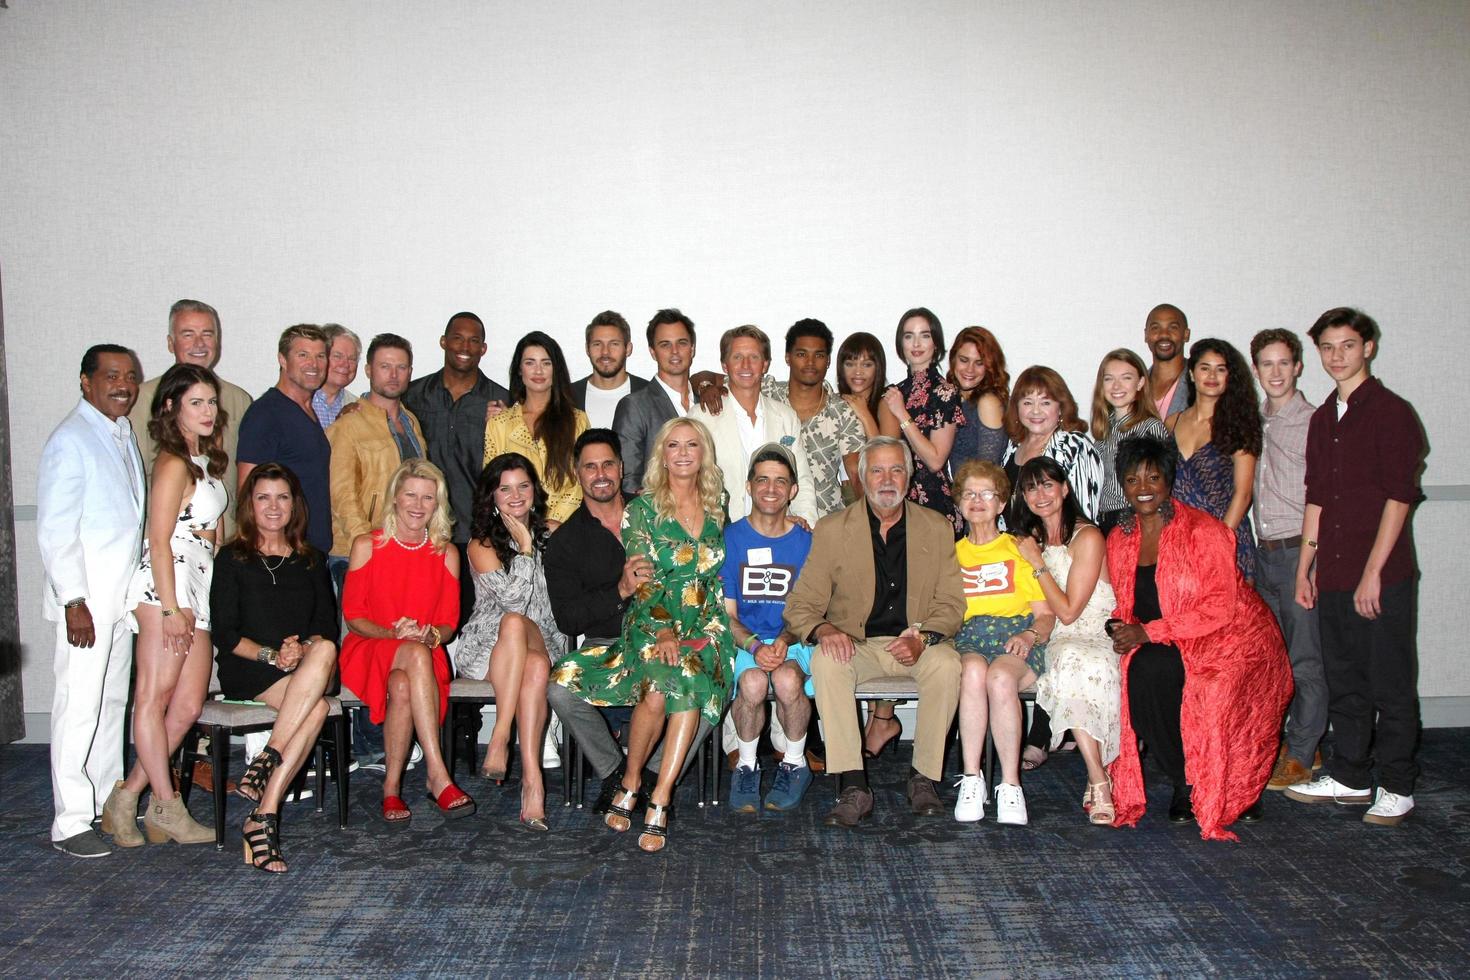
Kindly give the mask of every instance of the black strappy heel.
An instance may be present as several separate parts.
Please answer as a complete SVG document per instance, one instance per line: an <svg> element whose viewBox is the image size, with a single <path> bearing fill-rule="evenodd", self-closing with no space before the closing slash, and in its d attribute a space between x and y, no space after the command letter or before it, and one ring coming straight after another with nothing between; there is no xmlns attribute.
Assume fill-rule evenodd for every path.
<svg viewBox="0 0 1470 980"><path fill-rule="evenodd" d="M259 870L273 874L284 874L288 869L273 869L268 866L276 862L285 863L279 847L279 815L274 813L264 814L253 812L247 818L247 822L254 822L260 825L255 830L246 832L242 829L242 838L244 846L244 861Z"/></svg>
<svg viewBox="0 0 1470 980"><path fill-rule="evenodd" d="M668 823L671 818L672 804L662 805L650 802L647 808L642 832L637 841L639 848L647 853L655 853L661 851L666 844Z"/></svg>
<svg viewBox="0 0 1470 980"><path fill-rule="evenodd" d="M237 784L236 794L254 804L259 802L274 771L282 761L282 757L276 749L266 745L257 755ZM248 791L252 791L256 794L252 797Z"/></svg>
<svg viewBox="0 0 1470 980"><path fill-rule="evenodd" d="M632 822L633 810L637 805L640 793L636 790L629 790L620 786L619 792L613 796L604 819L606 826L619 833L625 832L630 829Z"/></svg>

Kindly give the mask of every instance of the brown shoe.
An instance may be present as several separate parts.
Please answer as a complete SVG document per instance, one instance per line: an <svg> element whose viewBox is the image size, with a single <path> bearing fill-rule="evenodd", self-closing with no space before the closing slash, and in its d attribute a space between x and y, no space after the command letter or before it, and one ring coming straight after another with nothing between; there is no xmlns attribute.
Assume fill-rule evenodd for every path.
<svg viewBox="0 0 1470 980"><path fill-rule="evenodd" d="M1279 758L1272 772L1266 788L1272 791L1282 791L1292 786L1303 784L1312 781L1312 772L1291 756L1287 755Z"/></svg>
<svg viewBox="0 0 1470 980"><path fill-rule="evenodd" d="M854 786L848 786L841 794L837 803L827 814L824 819L825 825L851 828L870 816L873 809L873 796L870 790L860 789Z"/></svg>
<svg viewBox="0 0 1470 980"><path fill-rule="evenodd" d="M812 750L808 749L805 754L808 765L813 773L820 773L825 771L825 761L823 757Z"/></svg>
<svg viewBox="0 0 1470 980"><path fill-rule="evenodd" d="M941 813L944 808L931 780L919 773L914 773L907 782L907 796L912 814L920 816L932 816Z"/></svg>
<svg viewBox="0 0 1470 980"><path fill-rule="evenodd" d="M1312 768L1314 772L1321 770L1323 767L1323 757L1320 749L1315 752Z"/></svg>

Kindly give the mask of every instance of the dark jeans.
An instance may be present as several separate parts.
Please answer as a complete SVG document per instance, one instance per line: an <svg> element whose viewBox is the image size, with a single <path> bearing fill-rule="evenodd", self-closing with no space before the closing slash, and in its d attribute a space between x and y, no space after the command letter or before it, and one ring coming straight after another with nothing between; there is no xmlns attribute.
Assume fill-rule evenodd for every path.
<svg viewBox="0 0 1470 980"><path fill-rule="evenodd" d="M1378 771L1378 786L1397 795L1412 795L1418 772L1416 756L1420 733L1415 632L1415 588L1412 579L1382 588L1379 617L1370 621L1357 614L1351 592L1321 592L1318 603L1324 663L1330 697L1329 716L1335 738L1329 772L1340 784L1357 789L1372 788L1375 763Z"/></svg>
<svg viewBox="0 0 1470 980"><path fill-rule="evenodd" d="M1148 754L1162 769L1176 789L1186 786L1184 751L1180 723L1180 716L1185 675L1181 655L1177 647L1146 642L1137 650L1129 663L1128 682L1129 710L1134 731L1147 747Z"/></svg>
<svg viewBox="0 0 1470 980"><path fill-rule="evenodd" d="M1257 551L1255 587L1279 623L1288 649L1294 684L1294 692L1285 727L1284 743L1289 756L1309 768L1327 725L1328 691L1323 661L1317 609L1304 609L1295 600L1296 573L1300 551L1298 546L1273 550L1262 548Z"/></svg>

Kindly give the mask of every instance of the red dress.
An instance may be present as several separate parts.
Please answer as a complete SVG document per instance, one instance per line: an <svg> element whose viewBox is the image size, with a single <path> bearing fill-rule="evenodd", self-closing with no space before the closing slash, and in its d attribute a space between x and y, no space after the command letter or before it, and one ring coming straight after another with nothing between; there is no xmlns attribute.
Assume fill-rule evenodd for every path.
<svg viewBox="0 0 1470 980"><path fill-rule="evenodd" d="M459 617L459 584L445 564L445 555L429 545L414 550L404 547L393 538L383 545L381 531L375 532L372 555L364 566L347 573L342 596L343 620L364 618L387 629L404 616L426 625L453 626ZM371 721L381 725L386 712L387 680L397 650L403 641L396 638L369 639L349 631L339 658L342 681L369 706ZM432 650L432 664L440 695L440 720L446 710L451 671L442 645Z"/></svg>
<svg viewBox="0 0 1470 980"><path fill-rule="evenodd" d="M1245 583L1236 564L1236 538L1228 527L1208 514L1174 500L1175 515L1160 532L1156 578L1162 618L1144 626L1151 641L1179 648L1186 673L1180 717L1187 780L1192 786L1192 805L1204 840L1237 840L1235 833L1225 829L1260 797L1275 761L1283 717L1293 686L1287 653L1278 624L1254 589ZM1139 755L1129 711L1128 676L1132 650L1122 659L1121 734L1120 754L1110 767L1117 826L1134 826L1145 811L1145 794ZM1117 600L1116 617L1134 624L1134 596L1141 533L1116 527L1107 539L1108 569Z"/></svg>

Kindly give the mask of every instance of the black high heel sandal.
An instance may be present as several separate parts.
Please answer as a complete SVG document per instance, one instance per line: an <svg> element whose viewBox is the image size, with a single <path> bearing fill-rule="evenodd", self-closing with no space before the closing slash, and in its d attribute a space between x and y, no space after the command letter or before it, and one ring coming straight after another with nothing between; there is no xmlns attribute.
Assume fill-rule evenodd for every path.
<svg viewBox="0 0 1470 980"><path fill-rule="evenodd" d="M902 722L894 715L885 717L881 716L874 716L879 720L893 722L897 730L894 734L884 741L876 751L868 749L865 743L862 749L863 758L872 760L881 757L891 746L896 747L901 738L903 730ZM864 732L864 740L866 743L866 732Z"/></svg>
<svg viewBox="0 0 1470 980"><path fill-rule="evenodd" d="M620 786L619 792L613 796L604 819L606 826L619 833L625 832L630 829L633 815L633 809L637 806L640 793L636 790L629 790Z"/></svg>
<svg viewBox="0 0 1470 980"><path fill-rule="evenodd" d="M237 784L236 795L254 804L259 802L274 771L282 761L282 757L276 749L266 745L257 755ZM253 797L248 791L254 792Z"/></svg>
<svg viewBox="0 0 1470 980"><path fill-rule="evenodd" d="M244 861L258 870L273 874L285 874L288 868L273 869L268 866L276 862L285 863L279 845L279 815L275 813L263 814L252 812L247 818L247 822L253 822L259 825L254 831L245 831L242 827L242 839L244 847Z"/></svg>
<svg viewBox="0 0 1470 980"><path fill-rule="evenodd" d="M649 802L642 831L637 840L639 848L647 853L656 853L662 850L666 844L668 823L671 818L672 804L664 805Z"/></svg>

